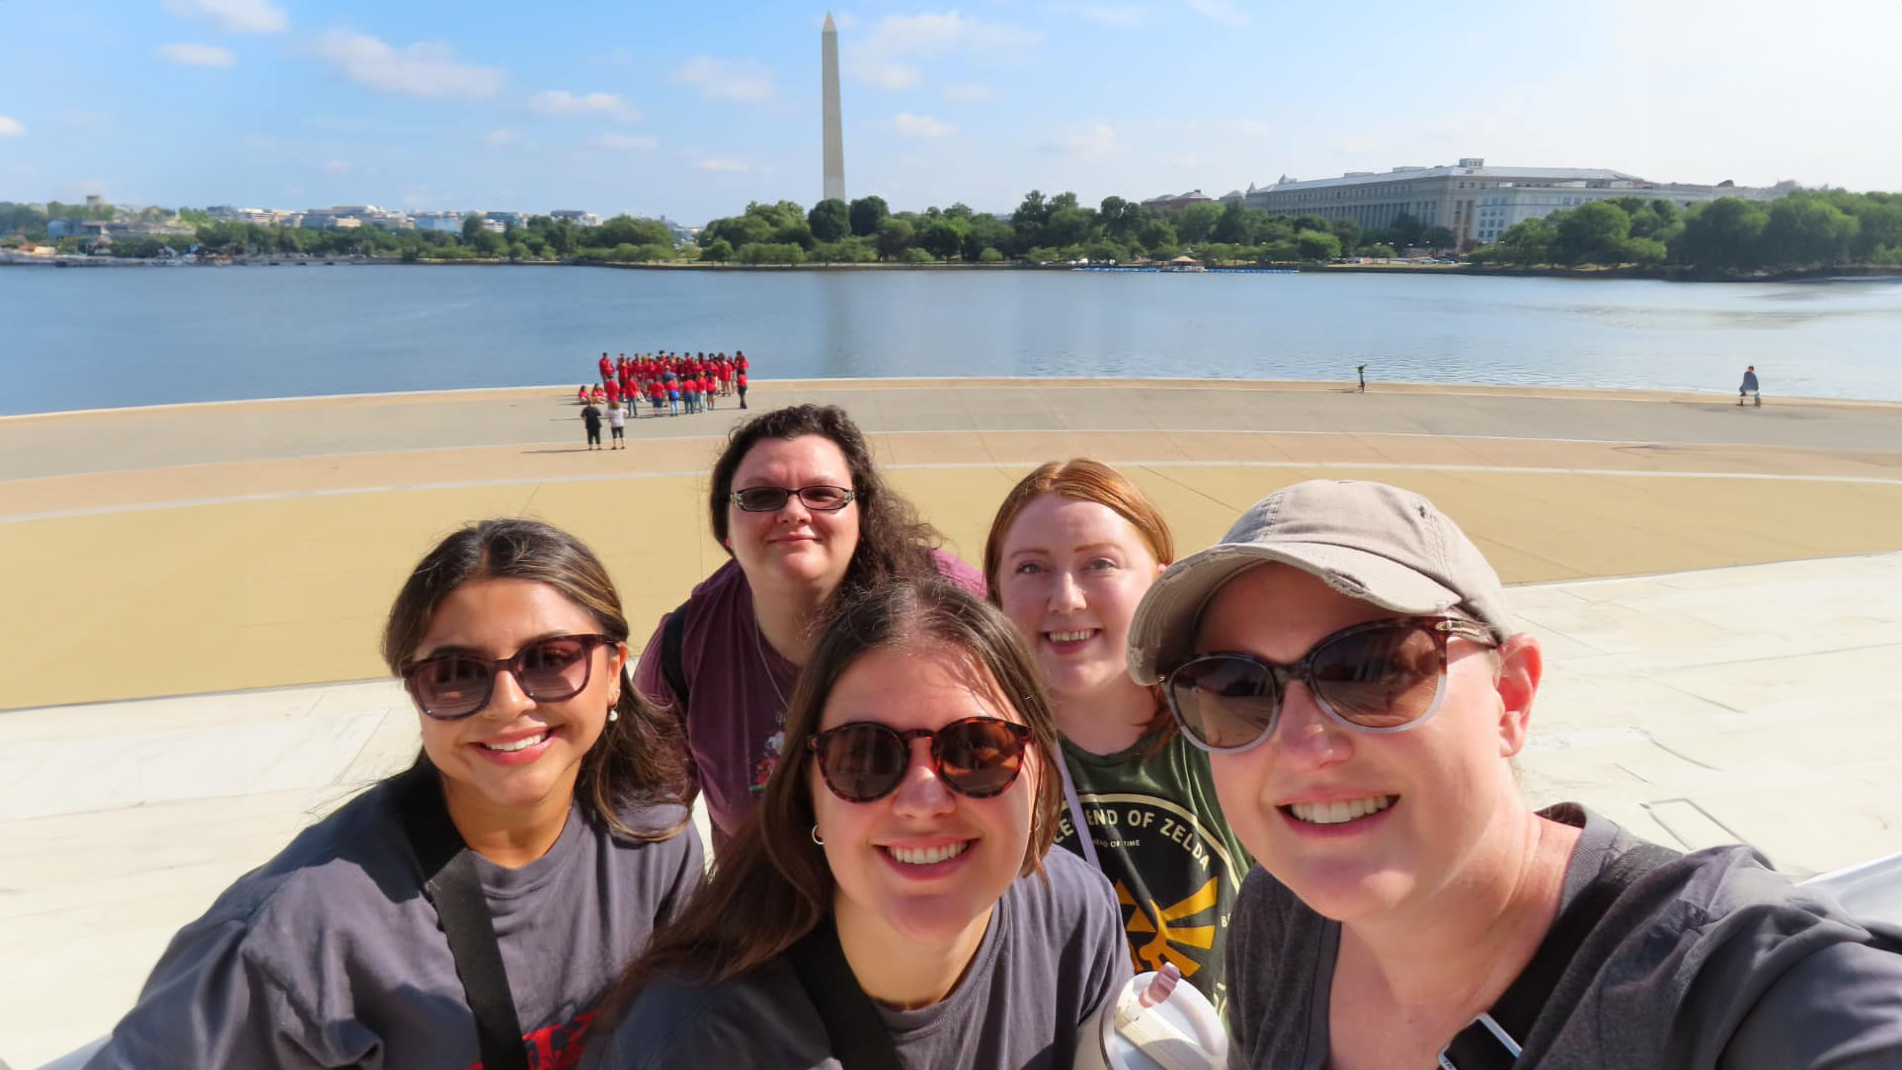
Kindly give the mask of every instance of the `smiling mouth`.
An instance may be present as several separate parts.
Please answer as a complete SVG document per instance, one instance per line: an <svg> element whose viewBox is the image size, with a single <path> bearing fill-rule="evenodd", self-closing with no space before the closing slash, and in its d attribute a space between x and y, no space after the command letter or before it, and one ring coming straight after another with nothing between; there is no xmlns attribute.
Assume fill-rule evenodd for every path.
<svg viewBox="0 0 1902 1070"><path fill-rule="evenodd" d="M962 855L976 841L958 841L958 842L927 848L912 848L896 846L889 846L880 848L895 860L903 864L919 866L934 865Z"/></svg>
<svg viewBox="0 0 1902 1070"><path fill-rule="evenodd" d="M1361 819L1386 810L1399 800L1399 795L1381 795L1348 800L1316 803L1295 803L1279 806L1280 810L1297 820L1308 824L1327 825L1343 824Z"/></svg>
<svg viewBox="0 0 1902 1070"><path fill-rule="evenodd" d="M517 752L536 745L546 740L553 732L553 728L544 730L538 734L520 739L503 743L479 743L478 745L487 750L504 753Z"/></svg>
<svg viewBox="0 0 1902 1070"><path fill-rule="evenodd" d="M1101 629L1083 629L1068 631L1052 631L1044 633L1051 642L1076 642L1086 640L1098 634Z"/></svg>

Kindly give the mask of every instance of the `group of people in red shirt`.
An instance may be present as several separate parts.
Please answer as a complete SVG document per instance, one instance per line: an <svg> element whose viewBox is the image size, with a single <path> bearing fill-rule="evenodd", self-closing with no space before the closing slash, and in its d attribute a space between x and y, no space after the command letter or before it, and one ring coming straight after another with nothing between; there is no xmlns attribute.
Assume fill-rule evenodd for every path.
<svg viewBox="0 0 1902 1070"><path fill-rule="evenodd" d="M747 408L746 396L750 361L741 350L734 354L697 352L692 356L668 352L637 354L632 358L623 353L613 359L604 351L598 362L601 383L579 387L577 394L579 404L604 404L611 409L625 409L629 415L638 416L640 399L647 398L656 417L665 407L670 415L699 412L714 407L716 397L737 395L742 409Z"/></svg>

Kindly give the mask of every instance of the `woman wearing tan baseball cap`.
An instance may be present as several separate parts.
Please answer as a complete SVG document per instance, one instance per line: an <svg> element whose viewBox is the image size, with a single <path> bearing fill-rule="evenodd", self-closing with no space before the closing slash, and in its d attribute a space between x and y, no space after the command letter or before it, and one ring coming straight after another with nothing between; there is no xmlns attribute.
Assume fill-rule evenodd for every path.
<svg viewBox="0 0 1902 1070"><path fill-rule="evenodd" d="M1130 630L1129 667L1138 683L1158 683L1185 736L1208 751L1226 819L1261 865L1245 882L1228 937L1231 1066L1267 1068L1478 1067L1895 1067L1902 1058L1902 954L1823 895L1795 887L1742 845L1677 856L1570 802L1534 812L1519 794L1509 760L1524 746L1543 666L1537 641L1512 627L1498 575L1454 522L1420 495L1379 483L1310 481L1274 493L1246 512L1218 545L1176 561L1147 592Z"/></svg>

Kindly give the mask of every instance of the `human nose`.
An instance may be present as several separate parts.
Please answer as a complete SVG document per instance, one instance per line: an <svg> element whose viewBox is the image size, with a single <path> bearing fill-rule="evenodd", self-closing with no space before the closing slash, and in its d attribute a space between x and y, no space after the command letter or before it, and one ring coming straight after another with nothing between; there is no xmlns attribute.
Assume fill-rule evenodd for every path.
<svg viewBox="0 0 1902 1070"><path fill-rule="evenodd" d="M798 493L790 492L778 513L778 521L797 526L811 520L812 512Z"/></svg>
<svg viewBox="0 0 1902 1070"><path fill-rule="evenodd" d="M492 682L489 700L480 712L481 716L510 721L521 712L535 705L535 700L522 689L513 670L508 667L499 667Z"/></svg>
<svg viewBox="0 0 1902 1070"><path fill-rule="evenodd" d="M956 806L950 788L943 781L929 751L930 741L925 739L912 740L912 748L904 775L893 797L893 811L902 816L929 816L948 812Z"/></svg>
<svg viewBox="0 0 1902 1070"><path fill-rule="evenodd" d="M1291 679L1283 686L1280 703L1270 741L1284 758L1316 766L1328 765L1345 759L1351 751L1349 732L1328 715L1305 681Z"/></svg>
<svg viewBox="0 0 1902 1070"><path fill-rule="evenodd" d="M1051 610L1058 612L1074 612L1086 607L1087 601L1074 574L1067 570L1054 575L1049 601Z"/></svg>

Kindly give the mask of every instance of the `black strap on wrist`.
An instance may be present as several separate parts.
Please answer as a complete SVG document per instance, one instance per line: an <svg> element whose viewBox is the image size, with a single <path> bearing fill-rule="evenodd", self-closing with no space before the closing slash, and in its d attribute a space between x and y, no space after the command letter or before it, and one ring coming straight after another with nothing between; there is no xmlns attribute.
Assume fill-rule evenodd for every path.
<svg viewBox="0 0 1902 1070"><path fill-rule="evenodd" d="M900 1070L901 1066L890 1033L870 997L865 993L847 962L834 925L827 919L787 952L802 986L821 1017L832 1053L845 1070Z"/></svg>
<svg viewBox="0 0 1902 1070"><path fill-rule="evenodd" d="M399 788L399 804L409 845L423 879L424 893L438 913L468 1005L474 1017L483 1070L529 1070L527 1052L491 916L475 865L475 857L451 821L443 796L439 773L426 766L409 770Z"/></svg>

